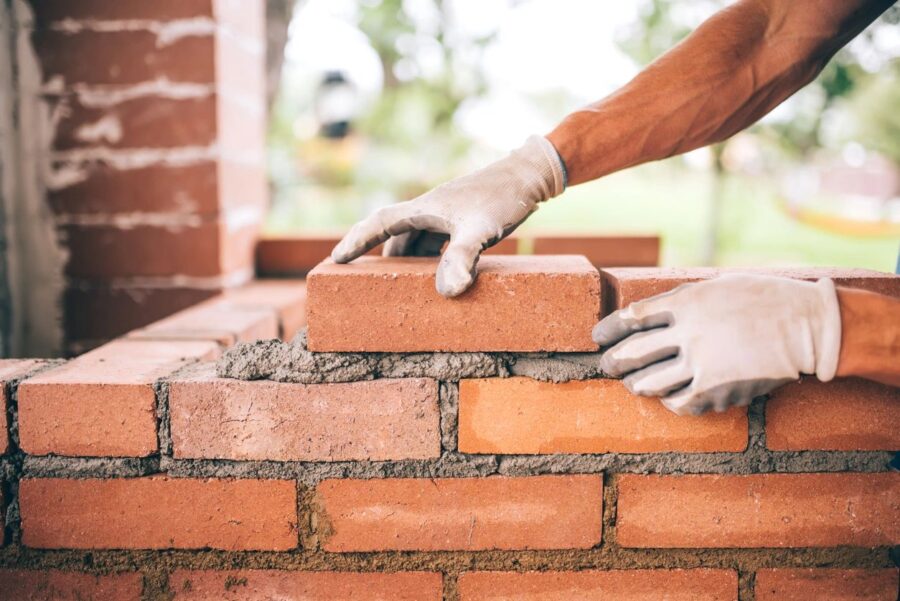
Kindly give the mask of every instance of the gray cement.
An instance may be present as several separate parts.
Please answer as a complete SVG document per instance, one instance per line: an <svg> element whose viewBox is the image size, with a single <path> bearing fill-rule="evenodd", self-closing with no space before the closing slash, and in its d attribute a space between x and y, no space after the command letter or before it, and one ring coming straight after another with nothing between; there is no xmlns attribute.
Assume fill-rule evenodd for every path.
<svg viewBox="0 0 900 601"><path fill-rule="evenodd" d="M506 377L511 375L526 376L542 381L559 382L600 377L599 353L531 353L525 354L470 352L464 353L327 353L311 352L307 349L305 332L301 332L289 344L278 340L261 340L250 343L241 343L227 350L217 365L217 376L246 380L268 379L283 382L306 383L338 383L381 378L431 377L448 383L467 378Z"/></svg>

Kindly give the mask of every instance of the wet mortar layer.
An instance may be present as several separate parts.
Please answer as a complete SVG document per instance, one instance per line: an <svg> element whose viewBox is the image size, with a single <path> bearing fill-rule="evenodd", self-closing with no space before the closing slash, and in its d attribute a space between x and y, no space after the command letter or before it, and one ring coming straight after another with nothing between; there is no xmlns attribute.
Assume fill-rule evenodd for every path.
<svg viewBox="0 0 900 601"><path fill-rule="evenodd" d="M216 364L217 376L245 380L271 379L275 381L310 384L323 383L341 383L380 378L402 378L425 377L452 382L467 378L526 376L542 381L561 382L601 377L602 373L599 366L600 353L489 353L479 352L457 353L314 353L306 349L306 334L303 330L289 343L276 340L261 340L249 343L240 343L227 350Z"/></svg>
<svg viewBox="0 0 900 601"><path fill-rule="evenodd" d="M436 570L444 575L444 601L458 601L457 576L471 570L507 570L511 571L664 568L725 568L739 571L739 601L753 601L754 570L770 567L880 568L896 566L898 548L700 549L624 549L616 546L617 473L720 473L743 474L775 472L886 471L891 452L775 452L765 449L764 400L756 400L749 409L749 440L746 452L698 454L685 453L509 456L505 455L466 455L456 452L458 387L454 382L441 381L440 389L442 456L436 460L387 462L299 462L200 460L172 459L168 420L168 384L164 379L156 383L160 454L146 458L85 458L25 456L14 441L11 454L0 459L0 471L8 501L6 547L0 550L0 568L50 569L57 568L100 574L136 570L143 575L145 600L171 599L167 577L174 569L257 569L363 571ZM318 547L331 531L315 501L314 486L325 478L444 477L483 477L496 474L513 475L604 473L603 541L591 550L524 551L325 553ZM119 550L41 550L22 547L16 492L21 476L82 478L138 477L160 472L175 477L281 478L298 482L298 549L291 552L228 552L208 550L127 551ZM15 408L17 387L12 385L10 399Z"/></svg>

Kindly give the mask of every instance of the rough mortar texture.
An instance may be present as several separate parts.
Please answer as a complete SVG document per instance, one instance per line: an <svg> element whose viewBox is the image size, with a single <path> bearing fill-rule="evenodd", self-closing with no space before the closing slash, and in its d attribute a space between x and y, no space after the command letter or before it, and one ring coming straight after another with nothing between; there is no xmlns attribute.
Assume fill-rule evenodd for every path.
<svg viewBox="0 0 900 601"><path fill-rule="evenodd" d="M246 380L272 379L276 381L308 384L327 383L343 383L378 378L414 378L427 377L449 382L470 378L525 376L548 382L561 382L594 378L603 376L599 366L600 353L495 353L473 352L451 353L350 353L312 352L307 349L306 331L302 331L289 343L276 340L261 340L250 343L240 343L226 351L217 363L217 376Z"/></svg>

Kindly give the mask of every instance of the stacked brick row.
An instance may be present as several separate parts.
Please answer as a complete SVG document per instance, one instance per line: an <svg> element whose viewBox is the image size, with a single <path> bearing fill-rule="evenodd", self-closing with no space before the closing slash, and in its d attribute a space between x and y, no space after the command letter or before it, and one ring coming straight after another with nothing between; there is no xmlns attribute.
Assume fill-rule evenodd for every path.
<svg viewBox="0 0 900 601"><path fill-rule="evenodd" d="M47 201L55 214L61 245L66 252L65 331L68 348L73 354L196 303L252 278L253 247L267 198L265 166L264 2L234 0L86 1L36 0L16 4L23 45L30 42L37 60L20 68L36 70L21 89L26 101L46 109L49 155L45 180Z"/></svg>
<svg viewBox="0 0 900 601"><path fill-rule="evenodd" d="M580 598L720 600L831 599L893 600L899 577L889 549L900 542L900 476L887 467L900 444L896 389L854 379L822 384L807 378L747 407L693 418L671 415L654 399L633 396L617 381L603 378L557 383L514 377L439 379L417 376L325 384L219 379L209 358L230 343L258 335L249 328L222 338L186 328L214 309L207 306L167 330L171 338L144 340L154 326L113 344L119 347L59 365L11 363L3 374L10 440L4 456L5 546L0 553L0 590L17 599L51 588L61 595L122 599L261 599L556 600ZM582 352L595 350L588 334L605 303L628 302L713 273L648 269L595 270L583 257L485 257L477 287L456 301L434 293L434 264L430 261L366 259L347 266L322 265L308 279L307 317L309 349L314 352ZM814 270L784 273L794 277L834 276L838 283L900 296L900 278L872 272ZM283 306L275 319L282 329L297 309ZM135 357L126 345L159 345ZM267 295L241 303L244 311ZM228 323L220 314L207 323Z"/></svg>

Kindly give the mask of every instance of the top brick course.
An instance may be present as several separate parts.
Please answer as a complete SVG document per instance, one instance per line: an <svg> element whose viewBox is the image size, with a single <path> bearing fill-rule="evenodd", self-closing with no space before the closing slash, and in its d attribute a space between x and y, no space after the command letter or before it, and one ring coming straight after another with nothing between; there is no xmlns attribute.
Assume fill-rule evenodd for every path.
<svg viewBox="0 0 900 601"><path fill-rule="evenodd" d="M900 298L900 276L873 270L817 267L775 268L722 268L704 267L682 268L656 268L626 267L603 269L604 313L608 313L642 299L669 291L682 284L700 281L731 273L746 273L775 276L814 281L824 277L831 277L836 285L870 291Z"/></svg>
<svg viewBox="0 0 900 601"><path fill-rule="evenodd" d="M480 259L478 280L469 291L454 299L444 299L435 290L436 259L426 258L363 257L345 266L324 261L308 277L308 324L309 349L313 351L415 352L430 351L592 351L598 349L589 336L599 316L600 305L599 274L583 256L485 256Z"/></svg>

